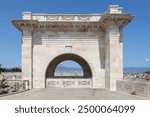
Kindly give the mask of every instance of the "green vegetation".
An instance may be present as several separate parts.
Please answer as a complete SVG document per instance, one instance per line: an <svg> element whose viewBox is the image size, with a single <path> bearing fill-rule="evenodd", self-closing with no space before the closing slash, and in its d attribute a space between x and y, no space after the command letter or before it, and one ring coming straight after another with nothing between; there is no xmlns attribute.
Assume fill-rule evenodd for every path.
<svg viewBox="0 0 150 117"><path fill-rule="evenodd" d="M0 80L0 94L7 94L9 90L9 86L7 80L8 79L2 78L4 79Z"/></svg>
<svg viewBox="0 0 150 117"><path fill-rule="evenodd" d="M20 67L5 68L1 67L0 68L0 73L3 72L21 72L22 71Z"/></svg>
<svg viewBox="0 0 150 117"><path fill-rule="evenodd" d="M144 73L149 74L150 74L150 71L148 71Z"/></svg>

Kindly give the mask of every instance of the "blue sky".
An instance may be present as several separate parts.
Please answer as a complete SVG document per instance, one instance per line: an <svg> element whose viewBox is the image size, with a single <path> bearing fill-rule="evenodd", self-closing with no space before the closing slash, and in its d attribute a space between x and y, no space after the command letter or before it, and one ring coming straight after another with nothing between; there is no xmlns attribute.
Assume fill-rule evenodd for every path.
<svg viewBox="0 0 150 117"><path fill-rule="evenodd" d="M25 11L30 11L34 13L40 13L55 14L59 13L70 14L85 14L102 13L106 11L108 6L112 4L116 4L119 5L124 8L124 13L130 13L134 15L135 17L133 21L127 26L124 29L124 66L127 67L150 67L150 28L149 30L150 24L150 1L148 0L1 0L0 3L0 64L3 64L3 66L19 66L21 63L21 33L10 23L14 19L21 19L21 13ZM69 63L67 64L74 65L70 63Z"/></svg>

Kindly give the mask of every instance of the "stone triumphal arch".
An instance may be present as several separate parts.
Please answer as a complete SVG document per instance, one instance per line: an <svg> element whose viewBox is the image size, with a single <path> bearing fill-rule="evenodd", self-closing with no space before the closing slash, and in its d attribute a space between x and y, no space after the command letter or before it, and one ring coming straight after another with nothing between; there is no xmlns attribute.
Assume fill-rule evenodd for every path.
<svg viewBox="0 0 150 117"><path fill-rule="evenodd" d="M33 14L30 12L24 12L22 15L22 20L13 20L12 22L22 33L22 78L29 81L29 88L47 88L45 87L55 88L103 88L111 90L116 90L116 80L123 78L123 62L122 50L123 46L122 37L122 28L132 20L133 16L129 14L122 14L122 8L116 5L110 5L106 13L100 14L73 14L69 15L63 14ZM54 72L58 64L65 60L72 60L78 63L82 67L83 71L83 76L74 78L70 77L66 77L58 78L54 76Z"/></svg>

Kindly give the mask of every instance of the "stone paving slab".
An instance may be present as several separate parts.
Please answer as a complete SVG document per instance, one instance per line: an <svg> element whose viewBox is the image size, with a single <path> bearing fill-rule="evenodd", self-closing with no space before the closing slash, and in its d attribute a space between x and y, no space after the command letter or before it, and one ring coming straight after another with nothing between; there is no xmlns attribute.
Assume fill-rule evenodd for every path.
<svg viewBox="0 0 150 117"><path fill-rule="evenodd" d="M101 89L34 89L24 92L12 95L1 97L0 96L0 100L145 100L150 99L150 98L135 96L136 95L131 95L118 92L113 92Z"/></svg>

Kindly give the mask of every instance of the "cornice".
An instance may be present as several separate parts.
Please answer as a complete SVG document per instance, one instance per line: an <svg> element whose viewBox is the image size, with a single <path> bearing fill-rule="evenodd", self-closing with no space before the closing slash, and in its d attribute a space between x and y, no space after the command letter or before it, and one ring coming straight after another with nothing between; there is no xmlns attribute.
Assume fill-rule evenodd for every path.
<svg viewBox="0 0 150 117"><path fill-rule="evenodd" d="M100 22L54 22L44 21L40 22L36 20L14 20L12 21L13 25L14 25L21 31L25 30L32 31L71 31L80 32L95 31L99 31L103 29L99 23Z"/></svg>
<svg viewBox="0 0 150 117"><path fill-rule="evenodd" d="M123 27L129 23L130 21L131 23L131 20L135 17L133 15L129 14L109 14L105 13L107 14L103 14L100 21L103 27L105 27L105 28L110 25L116 25L120 27L120 26Z"/></svg>
<svg viewBox="0 0 150 117"><path fill-rule="evenodd" d="M45 20L47 21L41 20L43 21L35 20L14 20L12 21L13 25L14 25L21 31L25 30L32 31L71 31L80 32L97 31L103 31L108 26L113 24L114 25L122 26L122 27L128 24L133 18L134 17L130 14L106 14L108 13L101 15L99 20L95 21L88 19L89 15L86 15L86 19L83 20L85 21L81 21L83 17L80 20L80 17L78 17L78 20L73 19L76 17L76 14L74 18L72 15L69 15L64 17L68 19L61 20L59 19L60 15L57 16L57 14L54 18L53 16L50 17L54 19ZM90 21L87 21L88 20Z"/></svg>

